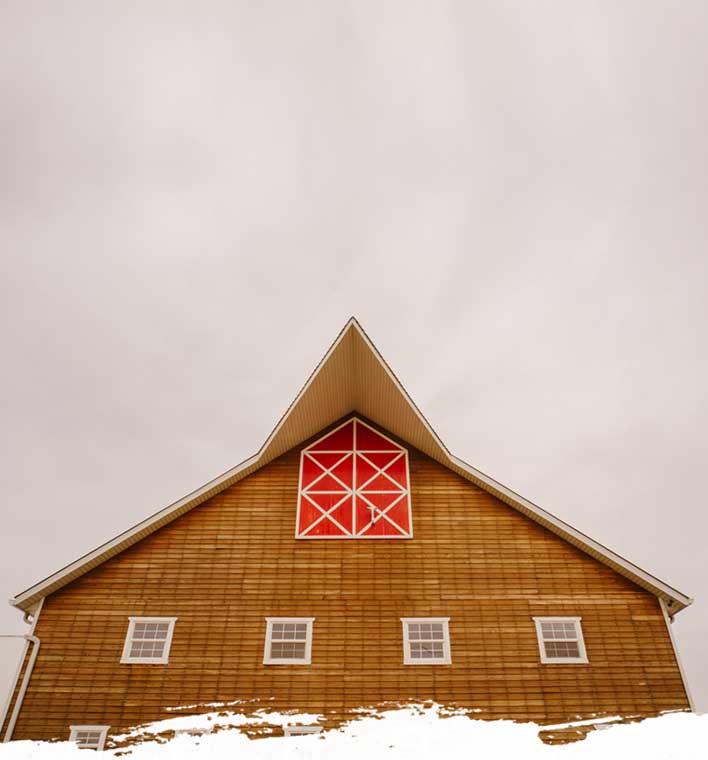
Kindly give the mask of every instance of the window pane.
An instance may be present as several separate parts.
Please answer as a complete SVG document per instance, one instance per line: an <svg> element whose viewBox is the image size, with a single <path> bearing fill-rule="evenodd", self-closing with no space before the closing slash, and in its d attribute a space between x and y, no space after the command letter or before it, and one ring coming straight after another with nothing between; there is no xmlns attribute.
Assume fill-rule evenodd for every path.
<svg viewBox="0 0 708 760"><path fill-rule="evenodd" d="M133 640L166 640L169 630L169 623L159 623L161 624L136 622L134 626L132 637Z"/></svg>
<svg viewBox="0 0 708 760"><path fill-rule="evenodd" d="M305 654L306 646L305 642L273 641L271 645L271 653L270 655L272 659L305 659Z"/></svg>
<svg viewBox="0 0 708 760"><path fill-rule="evenodd" d="M97 748L100 741L101 733L96 731L77 731L75 737L76 744L83 748Z"/></svg>
<svg viewBox="0 0 708 760"><path fill-rule="evenodd" d="M426 640L424 641L437 640L442 641L444 637L443 623L423 623L419 624L408 624L408 637L410 641Z"/></svg>
<svg viewBox="0 0 708 760"><path fill-rule="evenodd" d="M541 629L543 640L557 641L570 640L578 640L577 631L575 622L557 621L551 622L541 622Z"/></svg>
<svg viewBox="0 0 708 760"><path fill-rule="evenodd" d="M546 655L550 658L560 658L571 657L575 658L580 657L579 647L577 641L546 641L545 644Z"/></svg>
<svg viewBox="0 0 708 760"><path fill-rule="evenodd" d="M163 655L165 643L160 641L141 640L143 641L133 641L131 647L130 656L138 658L157 658Z"/></svg>
<svg viewBox="0 0 708 760"><path fill-rule="evenodd" d="M418 641L410 643L410 647L411 657L415 659L424 659L443 658L444 654L443 647L443 642L433 641Z"/></svg>
<svg viewBox="0 0 708 760"><path fill-rule="evenodd" d="M272 624L271 633L271 641L306 641L308 628L307 624L284 624Z"/></svg>

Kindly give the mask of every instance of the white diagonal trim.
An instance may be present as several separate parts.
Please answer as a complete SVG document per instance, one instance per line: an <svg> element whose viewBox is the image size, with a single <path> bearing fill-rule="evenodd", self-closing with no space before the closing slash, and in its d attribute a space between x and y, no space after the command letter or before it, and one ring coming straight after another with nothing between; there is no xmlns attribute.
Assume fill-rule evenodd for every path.
<svg viewBox="0 0 708 760"><path fill-rule="evenodd" d="M382 475L393 484L397 490L407 491L401 485L385 472L388 467L403 456L405 452L402 453L383 468L380 468L368 459L364 453L357 452L358 456L365 460L369 465L377 470L362 486L359 486L357 490L362 490L366 489L366 486L378 477Z"/></svg>
<svg viewBox="0 0 708 760"><path fill-rule="evenodd" d="M357 435L358 429L357 420L354 420L353 429L353 442L352 440L353 453L352 488L355 489L357 481ZM357 512L356 497L352 496L352 534L357 535Z"/></svg>
<svg viewBox="0 0 708 760"><path fill-rule="evenodd" d="M332 471L348 458L353 452L349 452L328 469L323 465L307 453L306 454L307 457L325 471L309 484L304 490L310 491L314 485L327 475L329 475L344 487L342 488L349 490L350 487L343 482L340 478L335 475Z"/></svg>
<svg viewBox="0 0 708 760"><path fill-rule="evenodd" d="M334 505L326 510L324 509L310 498L306 493L303 493L303 497L305 498L322 513L322 516L318 518L303 531L301 531L300 535L305 535L324 519L328 519L338 526L345 535L351 535L350 531L347 530L330 514L335 510L352 495L348 493Z"/></svg>
<svg viewBox="0 0 708 760"><path fill-rule="evenodd" d="M369 505L369 507L378 512L378 516L374 518L372 517L372 523L378 521L378 519L383 518L404 535L408 535L408 532L406 531L388 516L387 512L398 503L408 494L402 493L385 508L383 510L371 502L364 493L359 493L358 496ZM363 531L367 530L371 527L371 523L364 528L356 535L362 535Z"/></svg>

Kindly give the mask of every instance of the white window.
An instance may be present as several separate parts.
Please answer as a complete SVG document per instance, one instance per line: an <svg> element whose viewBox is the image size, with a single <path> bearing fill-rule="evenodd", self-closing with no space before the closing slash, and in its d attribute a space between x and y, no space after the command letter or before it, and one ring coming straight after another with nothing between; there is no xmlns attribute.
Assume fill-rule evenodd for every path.
<svg viewBox="0 0 708 760"><path fill-rule="evenodd" d="M541 663L588 663L581 627L581 617L534 617L541 659Z"/></svg>
<svg viewBox="0 0 708 760"><path fill-rule="evenodd" d="M83 725L72 725L70 728L70 735L69 740L75 742L80 749L91 749L101 751L103 750L109 726Z"/></svg>
<svg viewBox="0 0 708 760"><path fill-rule="evenodd" d="M184 735L192 737L200 737L211 732L211 728L197 728L193 729L174 729L174 737Z"/></svg>
<svg viewBox="0 0 708 760"><path fill-rule="evenodd" d="M404 655L404 664L450 664L451 660L448 622L449 618L401 618L403 629Z"/></svg>
<svg viewBox="0 0 708 760"><path fill-rule="evenodd" d="M321 727L319 726L286 725L284 728L284 732L285 736L298 736L312 734L316 734L321 732Z"/></svg>
<svg viewBox="0 0 708 760"><path fill-rule="evenodd" d="M167 664L176 618L160 617L130 617L121 663L132 664Z"/></svg>
<svg viewBox="0 0 708 760"><path fill-rule="evenodd" d="M263 664L311 664L312 630L314 618L290 618L271 617L266 618L267 626Z"/></svg>

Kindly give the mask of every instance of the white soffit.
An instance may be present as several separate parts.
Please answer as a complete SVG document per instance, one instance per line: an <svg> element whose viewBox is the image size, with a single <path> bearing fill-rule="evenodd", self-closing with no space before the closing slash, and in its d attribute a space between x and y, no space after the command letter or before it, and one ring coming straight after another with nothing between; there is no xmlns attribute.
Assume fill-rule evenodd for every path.
<svg viewBox="0 0 708 760"><path fill-rule="evenodd" d="M352 412L357 412L488 492L665 601L672 615L691 604L691 599L507 488L449 453L356 320L351 318L257 454L193 492L18 595L10 603L26 611L40 599L55 591L266 464Z"/></svg>

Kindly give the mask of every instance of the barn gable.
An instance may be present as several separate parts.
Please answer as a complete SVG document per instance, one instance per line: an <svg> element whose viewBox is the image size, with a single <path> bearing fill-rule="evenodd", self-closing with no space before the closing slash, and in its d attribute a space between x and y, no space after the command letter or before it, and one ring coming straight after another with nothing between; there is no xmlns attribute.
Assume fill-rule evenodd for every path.
<svg viewBox="0 0 708 760"><path fill-rule="evenodd" d="M30 679L18 680L7 734L17 739L66 738L70 725L101 725L120 735L136 725L174 716L175 705L200 714L212 704L322 714L324 728L337 727L367 706L425 700L471 709L479 718L525 720L551 724L621 715L648 716L691 707L663 606L656 596L455 472L356 412L345 416L74 579L46 597L31 629L43 646ZM304 492L330 490L355 497L375 483L383 493L405 491L411 506L411 537L375 542L360 534L384 520L385 503L366 510L360 523L335 516L347 535L325 532L332 540L307 540L298 512ZM569 627L579 638L577 656L551 661L540 629L548 625ZM137 623L164 627L165 649L143 662L133 656ZM423 663L412 653L424 626L439 628L439 653ZM275 625L301 626L302 644L281 629L279 643L301 659L273 651ZM364 469L362 480L355 473L359 458L381 470ZM325 523L328 504L315 517ZM404 456L407 466L388 469Z"/></svg>
<svg viewBox="0 0 708 760"><path fill-rule="evenodd" d="M466 463L448 451L356 320L351 318L257 454L175 503L165 508L13 598L10 603L25 611L31 611L42 599L123 551L313 437L329 426L355 412L519 512L662 600L673 614L690 605L691 599ZM334 526L341 536L356 534L357 514L360 524L376 516L368 529L370 536L393 537L387 531L397 529L399 538L408 538L412 529L409 500L400 485L394 498L405 495L393 505L381 494L371 493L384 488L356 489L354 481L345 479L333 491L340 494L341 503L333 507L338 513L327 516L335 503L306 484L299 494L298 530L304 539L320 526ZM351 448L352 463L359 458ZM317 534L320 539L333 533ZM368 465L376 464L368 457Z"/></svg>

